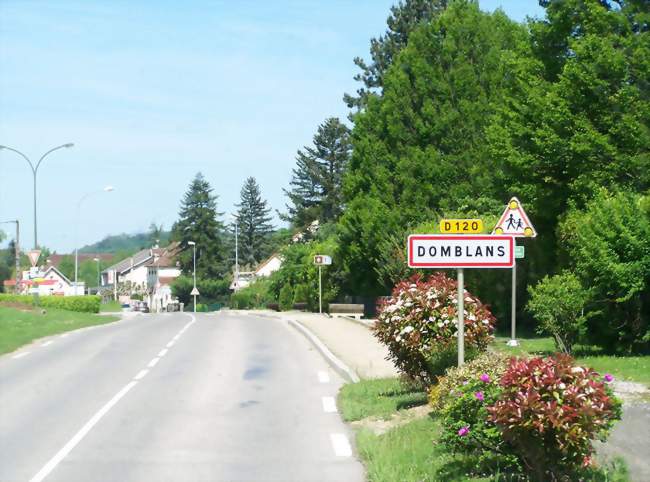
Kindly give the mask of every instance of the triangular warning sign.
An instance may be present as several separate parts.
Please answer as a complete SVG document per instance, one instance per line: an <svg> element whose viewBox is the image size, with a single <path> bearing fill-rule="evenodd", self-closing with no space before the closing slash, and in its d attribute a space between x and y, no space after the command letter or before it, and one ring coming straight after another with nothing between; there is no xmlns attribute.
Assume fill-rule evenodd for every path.
<svg viewBox="0 0 650 482"><path fill-rule="evenodd" d="M31 263L32 267L35 267L37 263L41 253L41 250L29 250L31 251L27 251L27 255Z"/></svg>
<svg viewBox="0 0 650 482"><path fill-rule="evenodd" d="M189 295L196 296L200 295L199 291L195 286Z"/></svg>
<svg viewBox="0 0 650 482"><path fill-rule="evenodd" d="M519 200L515 197L512 197L508 204L500 219L493 230L492 234L503 235L511 235L517 237L536 237L537 233L524 210Z"/></svg>

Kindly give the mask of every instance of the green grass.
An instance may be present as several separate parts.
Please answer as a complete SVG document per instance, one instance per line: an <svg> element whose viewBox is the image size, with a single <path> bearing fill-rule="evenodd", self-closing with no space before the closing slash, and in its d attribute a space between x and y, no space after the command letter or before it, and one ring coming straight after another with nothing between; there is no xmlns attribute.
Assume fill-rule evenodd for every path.
<svg viewBox="0 0 650 482"><path fill-rule="evenodd" d="M0 354L7 353L15 350L21 346L29 343L36 339L83 327L102 324L117 320L116 316L107 316L85 313L48 309L45 314L41 314L40 310L24 310L0 306Z"/></svg>
<svg viewBox="0 0 650 482"><path fill-rule="evenodd" d="M639 382L650 386L650 356L620 356L603 354L598 348L578 345L573 352L577 363L588 366L601 373L609 373L620 380ZM516 347L507 346L508 337L496 337L493 348L500 351L514 355L530 354L544 356L554 353L556 349L552 338L548 337L532 338L518 338L520 345Z"/></svg>
<svg viewBox="0 0 650 482"><path fill-rule="evenodd" d="M122 311L121 304L117 301L108 301L110 302L102 303L100 306L100 312L120 312Z"/></svg>
<svg viewBox="0 0 650 482"><path fill-rule="evenodd" d="M410 386L397 379L382 379L368 380L358 383L344 385L338 395L338 404L344 420L349 421L359 420L370 416L379 417L388 417L396 411L427 403L427 393L421 388Z"/></svg>

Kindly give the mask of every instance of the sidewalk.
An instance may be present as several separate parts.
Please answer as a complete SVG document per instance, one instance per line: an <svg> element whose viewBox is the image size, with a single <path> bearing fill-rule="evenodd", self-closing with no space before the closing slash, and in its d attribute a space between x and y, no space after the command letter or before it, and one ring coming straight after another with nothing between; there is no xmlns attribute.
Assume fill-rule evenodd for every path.
<svg viewBox="0 0 650 482"><path fill-rule="evenodd" d="M331 352L339 358L362 379L395 377L399 375L392 362L386 360L388 352L385 346L381 345L373 335L369 328L360 323L343 318L295 311L287 312L267 312L273 316L286 320L293 320L298 322L308 329L328 347Z"/></svg>

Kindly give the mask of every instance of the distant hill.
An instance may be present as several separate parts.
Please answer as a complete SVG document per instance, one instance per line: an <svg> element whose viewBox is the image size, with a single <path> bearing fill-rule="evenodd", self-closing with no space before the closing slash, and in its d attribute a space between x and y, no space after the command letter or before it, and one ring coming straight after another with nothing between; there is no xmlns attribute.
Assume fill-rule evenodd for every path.
<svg viewBox="0 0 650 482"><path fill-rule="evenodd" d="M96 253L102 253L135 252L142 249L151 247L150 234L146 233L128 234L124 233L117 235L109 235L100 241L93 244L87 245L81 248L79 252ZM159 241L161 245L167 244L171 233L168 231L163 231Z"/></svg>

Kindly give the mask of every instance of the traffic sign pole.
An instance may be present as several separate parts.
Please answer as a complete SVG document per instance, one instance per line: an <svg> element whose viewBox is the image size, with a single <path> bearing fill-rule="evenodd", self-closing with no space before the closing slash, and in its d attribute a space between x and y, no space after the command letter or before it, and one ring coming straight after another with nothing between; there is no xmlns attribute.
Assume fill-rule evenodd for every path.
<svg viewBox="0 0 650 482"><path fill-rule="evenodd" d="M319 314L322 314L322 267L323 266L319 265L319 310Z"/></svg>
<svg viewBox="0 0 650 482"><path fill-rule="evenodd" d="M458 329L458 367L462 366L464 363L464 270L461 268L457 270L457 280L458 284L457 289L458 295L457 293Z"/></svg>
<svg viewBox="0 0 650 482"><path fill-rule="evenodd" d="M512 268L511 299L511 338L508 343L508 346L518 346L518 343L516 339L516 268L517 266L515 258L515 262ZM515 240L515 250L516 248L516 238Z"/></svg>

